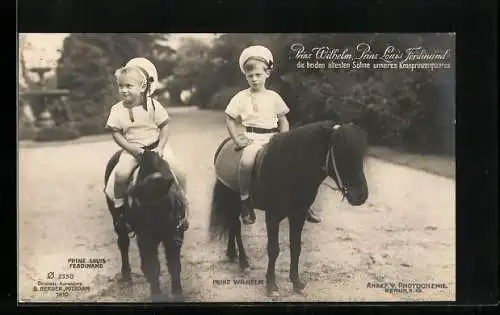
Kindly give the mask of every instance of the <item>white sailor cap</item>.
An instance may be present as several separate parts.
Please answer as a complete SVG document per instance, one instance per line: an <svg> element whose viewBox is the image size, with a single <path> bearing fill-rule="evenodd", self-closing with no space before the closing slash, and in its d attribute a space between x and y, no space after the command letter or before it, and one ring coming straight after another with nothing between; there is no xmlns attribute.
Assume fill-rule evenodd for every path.
<svg viewBox="0 0 500 315"><path fill-rule="evenodd" d="M125 67L136 67L141 69L141 70L147 74L147 79L150 83L150 87L149 94L151 95L158 87L158 75L157 70L153 63L149 60L145 58L132 58L134 59L129 60L126 65Z"/></svg>
<svg viewBox="0 0 500 315"><path fill-rule="evenodd" d="M254 58L263 61L271 69L273 65L273 56L270 50L262 45L256 45L245 48L242 52L240 56L239 61L240 70L244 73L244 65L248 60L250 58Z"/></svg>

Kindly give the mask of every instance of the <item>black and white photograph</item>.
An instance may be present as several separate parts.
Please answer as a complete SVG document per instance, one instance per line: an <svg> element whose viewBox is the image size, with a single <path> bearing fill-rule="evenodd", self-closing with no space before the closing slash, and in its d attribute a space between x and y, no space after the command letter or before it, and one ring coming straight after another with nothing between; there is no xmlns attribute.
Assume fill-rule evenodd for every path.
<svg viewBox="0 0 500 315"><path fill-rule="evenodd" d="M18 302L97 303L177 302L184 303L243 302L363 302L456 301L455 94L455 33L19 33L18 38L18 167L17 256Z"/></svg>

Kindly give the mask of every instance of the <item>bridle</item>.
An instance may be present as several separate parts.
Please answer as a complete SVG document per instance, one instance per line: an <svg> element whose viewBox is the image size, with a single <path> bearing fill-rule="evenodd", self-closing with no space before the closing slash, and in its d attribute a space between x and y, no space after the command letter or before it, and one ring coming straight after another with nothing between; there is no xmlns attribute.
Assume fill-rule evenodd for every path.
<svg viewBox="0 0 500 315"><path fill-rule="evenodd" d="M332 169L337 179L336 183L338 188L336 188L329 186L332 189L341 192L343 196L342 199L346 198L347 192L347 188L343 183L340 174L338 170L334 152L333 145L331 145L328 150L327 153L325 163L323 169L328 177L331 177L332 172L331 174ZM336 123L333 127L334 131L342 127Z"/></svg>
<svg viewBox="0 0 500 315"><path fill-rule="evenodd" d="M166 194L163 194L158 197L147 201L142 201L142 203L138 197L134 197L133 199L137 206L141 208L145 206L149 206L158 202L162 200ZM158 178L162 176L159 172L156 172L148 176L151 178Z"/></svg>

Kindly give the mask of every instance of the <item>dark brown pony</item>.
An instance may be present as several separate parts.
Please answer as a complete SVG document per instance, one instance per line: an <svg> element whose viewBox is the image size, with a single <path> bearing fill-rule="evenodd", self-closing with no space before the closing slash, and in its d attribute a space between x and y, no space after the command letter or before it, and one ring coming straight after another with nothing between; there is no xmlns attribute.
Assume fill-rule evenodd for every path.
<svg viewBox="0 0 500 315"><path fill-rule="evenodd" d="M172 300L178 301L183 299L183 293L180 276L181 268L180 253L184 237L184 229L179 225L186 213L187 201L175 177L167 163L154 151L146 150L140 159L137 181L128 192L133 201L128 219L135 232L141 260L141 268L150 286L150 293L152 301L164 301L168 300L162 293L159 282L160 268L158 256L158 246L161 242L164 248L168 266L168 270L171 277L171 286ZM130 240L127 229L123 221L119 220L119 216L112 201L106 196L107 205L112 216L122 260L121 281L131 282L131 270L129 260L129 248ZM105 173L105 182L107 182L112 170L118 161L120 150L112 156L107 165Z"/></svg>
<svg viewBox="0 0 500 315"><path fill-rule="evenodd" d="M368 199L368 187L364 173L364 160L367 147L367 136L365 131L353 124L339 125L331 121L322 121L298 127L288 132L275 135L263 149L255 167L258 171L259 177L253 177L251 189L251 197L254 208L265 211L265 220L267 231L268 266L266 276L266 285L268 296L279 296L275 275L275 263L279 253L279 223L286 217L289 221L289 234L291 259L289 276L295 290L300 291L305 288L305 284L299 277L298 265L301 248L302 231L308 209L314 201L320 184L329 176L334 180L345 199L353 206L360 206ZM228 235L228 241L226 255L234 261L237 257L235 242L238 246L240 268L244 269L249 266L242 240L239 216L240 204L239 191L226 185L219 179L220 173L213 189L210 230L212 241ZM214 161L221 152L221 148L231 140L225 139L216 151Z"/></svg>

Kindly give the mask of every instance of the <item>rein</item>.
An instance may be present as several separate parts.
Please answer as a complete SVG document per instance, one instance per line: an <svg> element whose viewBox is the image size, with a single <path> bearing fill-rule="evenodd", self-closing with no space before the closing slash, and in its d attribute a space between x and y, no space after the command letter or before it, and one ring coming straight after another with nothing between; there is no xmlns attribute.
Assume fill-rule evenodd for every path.
<svg viewBox="0 0 500 315"><path fill-rule="evenodd" d="M333 148L333 146L332 146L328 149L327 153L324 166L323 169L328 177L331 177L331 170L330 166L332 167L334 172L337 179L337 188L332 187L328 185L332 190L339 191L341 192L343 196L342 201L346 197L347 191L346 187L344 186L338 170ZM341 126L337 124L332 128L335 130L340 128Z"/></svg>

